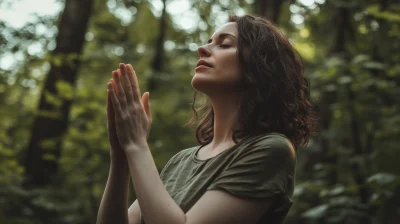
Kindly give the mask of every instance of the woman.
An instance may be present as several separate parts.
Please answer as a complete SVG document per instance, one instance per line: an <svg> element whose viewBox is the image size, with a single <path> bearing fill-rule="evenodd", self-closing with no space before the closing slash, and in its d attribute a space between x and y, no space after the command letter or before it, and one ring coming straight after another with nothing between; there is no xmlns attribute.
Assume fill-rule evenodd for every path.
<svg viewBox="0 0 400 224"><path fill-rule="evenodd" d="M283 34L268 21L262 18L247 15L242 17L231 16L228 23L220 27L206 44L197 49L200 57L192 82L193 88L207 95L211 102L208 106L208 112L198 125L196 136L200 145L180 151L170 159L159 176L147 142L151 124L151 116L148 93L140 97L140 91L136 76L132 66L121 64L119 69L113 72L113 78L108 84L108 126L111 149L111 165L109 177L99 210L97 223L170 223L174 224L187 223L263 223L274 224L283 222L292 204L296 160L295 149L308 143L314 123L313 110L309 98L309 82L303 75L303 68L301 59ZM132 179L137 200L127 209L128 197L129 175ZM197 113L194 109L194 117L191 121L197 120Z"/></svg>

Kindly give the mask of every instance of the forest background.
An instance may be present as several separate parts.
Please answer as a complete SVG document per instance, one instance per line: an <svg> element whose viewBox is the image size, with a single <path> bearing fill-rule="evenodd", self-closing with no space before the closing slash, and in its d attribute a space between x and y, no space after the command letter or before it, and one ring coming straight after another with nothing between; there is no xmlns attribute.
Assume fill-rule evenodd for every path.
<svg viewBox="0 0 400 224"><path fill-rule="evenodd" d="M194 129L183 126L191 118L192 88L191 81L198 58L197 47L205 43L218 26L226 22L229 12L238 14L253 13L263 16L277 24L302 56L306 64L306 74L311 82L312 100L320 107L318 133L307 146L296 150L298 159L294 203L285 223L397 223L400 218L400 147L400 0L204 0L52 0L58 6L51 13L30 15L29 21L17 27L5 19L0 20L0 223L14 224L27 223L59 223L72 224L95 223L98 209L108 175L110 161L106 125L106 83L120 62L131 63L137 72L142 92L149 91L153 122L148 142L159 171L174 154L183 149L197 145ZM0 11L22 11L15 6L25 1L24 7L45 1L21 0L2 0L0 4ZM135 195L131 185L130 203L134 201Z"/></svg>

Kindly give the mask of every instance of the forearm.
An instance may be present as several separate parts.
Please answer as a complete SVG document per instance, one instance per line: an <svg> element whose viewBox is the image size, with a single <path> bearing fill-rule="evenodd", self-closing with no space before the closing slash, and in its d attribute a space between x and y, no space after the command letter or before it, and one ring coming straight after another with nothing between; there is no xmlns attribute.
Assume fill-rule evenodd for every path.
<svg viewBox="0 0 400 224"><path fill-rule="evenodd" d="M137 198L146 224L184 224L186 218L184 213L181 209L175 202L166 190L161 180L149 148L146 143L145 146L139 150L132 151L127 153L128 164L131 177Z"/></svg>
<svg viewBox="0 0 400 224"><path fill-rule="evenodd" d="M99 209L97 220L97 224L104 224L115 223L128 224L128 206L129 184L129 170L126 162L122 163L118 163L111 158L111 163L110 168L109 175L104 193L101 202Z"/></svg>

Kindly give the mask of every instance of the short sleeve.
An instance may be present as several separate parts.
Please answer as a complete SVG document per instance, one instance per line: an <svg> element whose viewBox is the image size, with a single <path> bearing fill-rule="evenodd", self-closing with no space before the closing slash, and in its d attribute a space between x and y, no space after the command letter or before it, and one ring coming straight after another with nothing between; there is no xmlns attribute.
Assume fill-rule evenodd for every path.
<svg viewBox="0 0 400 224"><path fill-rule="evenodd" d="M223 190L234 195L239 197L259 199L274 198L281 194L287 194L293 186L293 179L296 160L295 152L293 146L288 139L278 136L274 136L261 139L253 144L246 145L240 154L231 165L224 170L210 185L206 190Z"/></svg>
<svg viewBox="0 0 400 224"><path fill-rule="evenodd" d="M163 168L161 172L160 173L160 177L162 180L165 172L168 168L170 164L173 159L172 157L171 159L169 159L165 166Z"/></svg>

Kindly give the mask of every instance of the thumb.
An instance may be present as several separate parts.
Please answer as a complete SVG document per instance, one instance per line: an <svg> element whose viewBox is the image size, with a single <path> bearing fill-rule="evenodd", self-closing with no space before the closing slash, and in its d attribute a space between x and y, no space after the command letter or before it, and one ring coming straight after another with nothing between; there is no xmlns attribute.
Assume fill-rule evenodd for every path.
<svg viewBox="0 0 400 224"><path fill-rule="evenodd" d="M151 124L152 119L150 106L149 97L150 93L149 92L145 92L142 97L142 101L144 106L145 112L147 116L150 121Z"/></svg>

